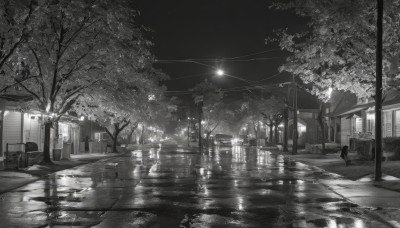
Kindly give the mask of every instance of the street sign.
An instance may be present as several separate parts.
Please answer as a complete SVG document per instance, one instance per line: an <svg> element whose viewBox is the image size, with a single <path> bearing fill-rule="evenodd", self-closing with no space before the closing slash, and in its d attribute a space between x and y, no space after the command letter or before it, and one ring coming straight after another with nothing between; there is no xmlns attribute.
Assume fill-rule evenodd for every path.
<svg viewBox="0 0 400 228"><path fill-rule="evenodd" d="M196 104L202 102L203 102L203 96L201 95L197 96L194 98L195 105Z"/></svg>

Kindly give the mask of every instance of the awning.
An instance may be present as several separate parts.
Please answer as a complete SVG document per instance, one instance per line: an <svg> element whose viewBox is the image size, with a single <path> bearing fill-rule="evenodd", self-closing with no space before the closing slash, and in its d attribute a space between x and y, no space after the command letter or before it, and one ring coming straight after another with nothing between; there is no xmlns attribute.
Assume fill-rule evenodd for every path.
<svg viewBox="0 0 400 228"><path fill-rule="evenodd" d="M361 116L361 111L366 110L369 108L374 106L376 104L373 102L365 104L357 105L356 105L349 109L344 112L338 114L337 116L347 116L344 118L350 118L355 115L360 116Z"/></svg>
<svg viewBox="0 0 400 228"><path fill-rule="evenodd" d="M345 119L349 119L353 117L358 118L362 117L361 116L361 111L355 113L353 113L345 117Z"/></svg>

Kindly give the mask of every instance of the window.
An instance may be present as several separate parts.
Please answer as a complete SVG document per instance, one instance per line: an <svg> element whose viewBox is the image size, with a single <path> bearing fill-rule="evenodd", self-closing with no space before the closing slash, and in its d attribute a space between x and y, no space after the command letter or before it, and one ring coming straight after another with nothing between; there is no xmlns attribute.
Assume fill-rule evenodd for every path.
<svg viewBox="0 0 400 228"><path fill-rule="evenodd" d="M400 136L400 110L397 110L393 113L395 113L395 124L394 122L395 130L394 128L395 132L395 136L398 136L396 137Z"/></svg>
<svg viewBox="0 0 400 228"><path fill-rule="evenodd" d="M367 116L367 132L371 133L373 136L375 133L375 114L373 113L368 113Z"/></svg>
<svg viewBox="0 0 400 228"><path fill-rule="evenodd" d="M362 132L362 118L355 118L355 132Z"/></svg>
<svg viewBox="0 0 400 228"><path fill-rule="evenodd" d="M386 111L388 112L383 112L383 136L386 137L392 137L392 111Z"/></svg>

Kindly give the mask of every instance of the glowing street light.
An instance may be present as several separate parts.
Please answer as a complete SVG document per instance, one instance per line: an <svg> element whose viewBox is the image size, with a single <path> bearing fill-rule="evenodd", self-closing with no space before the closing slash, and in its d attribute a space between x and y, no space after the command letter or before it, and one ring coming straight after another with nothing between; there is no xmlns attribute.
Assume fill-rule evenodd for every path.
<svg viewBox="0 0 400 228"><path fill-rule="evenodd" d="M330 87L327 91L328 98L329 98L330 100L331 96L333 89Z"/></svg>
<svg viewBox="0 0 400 228"><path fill-rule="evenodd" d="M223 70L222 69L218 69L216 72L217 75L219 76L223 76L225 74Z"/></svg>

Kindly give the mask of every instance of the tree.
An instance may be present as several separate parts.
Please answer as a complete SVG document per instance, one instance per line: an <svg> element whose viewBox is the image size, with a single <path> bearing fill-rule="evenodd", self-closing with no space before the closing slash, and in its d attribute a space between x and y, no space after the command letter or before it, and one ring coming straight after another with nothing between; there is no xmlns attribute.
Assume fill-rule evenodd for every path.
<svg viewBox="0 0 400 228"><path fill-rule="evenodd" d="M228 101L224 104L226 105L228 110L227 115L228 118L225 121L228 127L230 132L232 132L234 136L239 136L240 132L245 124L249 123L248 122L246 111L245 109L242 109L243 100L230 100L232 101Z"/></svg>
<svg viewBox="0 0 400 228"><path fill-rule="evenodd" d="M9 69L8 64L10 59L13 55L24 42L26 42L29 36L28 35L31 31L31 20L32 16L37 8L37 3L33 0L25 0L15 1L5 0L1 0L0 3L0 76L3 77ZM1 88L0 89L1 92L8 89L9 85ZM4 80L3 78L0 80Z"/></svg>
<svg viewBox="0 0 400 228"><path fill-rule="evenodd" d="M206 141L208 146L210 135L220 123L224 118L224 112L223 108L222 99L224 95L222 91L215 85L207 80L206 80L196 85L190 90L194 92L193 97L202 96L203 99L202 103L202 107L199 111L199 120L201 120L204 114L206 124L204 129L206 133ZM202 123L199 121L199 125ZM199 131L199 136L201 133ZM201 143L201 138L199 140ZM201 129L201 126L198 127Z"/></svg>
<svg viewBox="0 0 400 228"><path fill-rule="evenodd" d="M82 98L75 108L82 115L86 115L95 120L104 128L113 141L113 152L117 152L118 139L121 133L127 134L126 131L128 130L128 136L131 136L140 123L155 123L155 119L161 118L161 114L165 118L169 117L168 101L166 101L163 95L165 88L158 85L159 81L165 77L163 73L155 71L151 67L139 73L135 72L129 73L123 77L116 79L113 86L103 86L105 85L94 86L91 93Z"/></svg>
<svg viewBox="0 0 400 228"><path fill-rule="evenodd" d="M255 133L256 140L258 145L258 139L260 128L261 123L265 123L263 118L271 118L271 122L266 124L270 124L271 128L278 122L276 118L283 108L285 104L281 100L273 96L267 99L261 98L249 97L245 98L245 102L243 104L243 109L246 110L248 120L251 124ZM272 141L272 137L270 136L270 137Z"/></svg>
<svg viewBox="0 0 400 228"><path fill-rule="evenodd" d="M277 32L278 41L282 49L292 54L280 69L290 72L298 76L303 82L313 84L312 92L324 101L328 99L327 93L329 89L349 91L360 97L369 97L375 94L376 60L375 56L376 38L376 2L367 0L352 1L342 0L333 1L325 0L308 0L304 1L291 1L285 3L277 2L272 6L277 9L294 9L298 15L309 18L309 30L298 33L291 33L287 30L282 30ZM398 12L400 1L396 0L390 0L385 3L383 50L384 74L384 89L393 88L399 88L399 84L400 30L400 16Z"/></svg>
<svg viewBox="0 0 400 228"><path fill-rule="evenodd" d="M215 130L219 128L221 129L226 122L233 114L231 110L229 110L226 104L222 102L219 102L215 104L214 105L205 107L204 114L204 126L203 124L204 131L206 135L206 145L209 146L209 142L210 136ZM222 131L225 132L226 134L226 131Z"/></svg>
<svg viewBox="0 0 400 228"><path fill-rule="evenodd" d="M81 97L90 92L95 85L104 86L113 86L118 76L121 81L128 72L136 71L138 77L140 71L150 62L151 56L148 50L149 43L143 38L141 29L135 26L134 19L136 12L128 1L105 0L95 1L73 0L63 0L59 1L39 1L30 22L29 39L21 45L10 60L8 66L16 74L9 73L4 81L8 85L17 84L27 93L33 97L32 107L50 116L45 123L44 162L50 162L50 131L53 124L57 122L64 114L71 110Z"/></svg>

